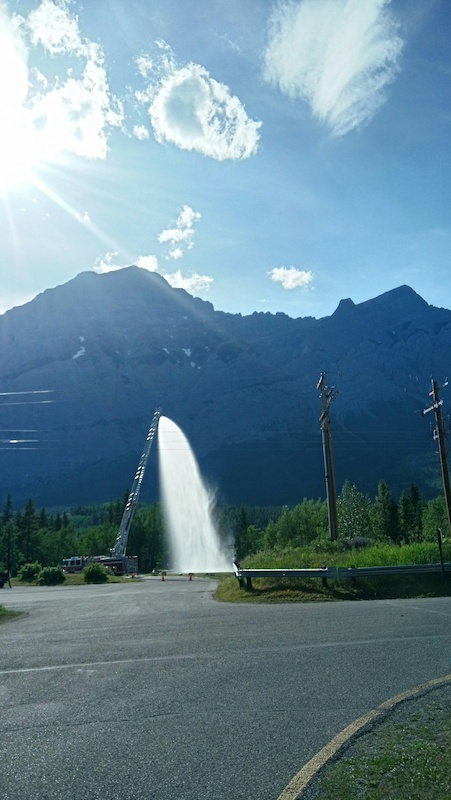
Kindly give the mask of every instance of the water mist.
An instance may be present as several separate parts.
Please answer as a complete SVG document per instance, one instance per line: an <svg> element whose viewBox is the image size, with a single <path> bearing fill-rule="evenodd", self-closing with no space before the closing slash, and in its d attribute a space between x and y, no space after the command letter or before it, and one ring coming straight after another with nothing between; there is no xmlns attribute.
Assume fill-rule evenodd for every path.
<svg viewBox="0 0 451 800"><path fill-rule="evenodd" d="M221 544L213 522L211 513L214 498L203 483L197 462L187 439L179 427L169 418L162 416L159 421L158 430L160 484L164 517L170 540L172 567L178 572L232 572L232 559Z"/></svg>

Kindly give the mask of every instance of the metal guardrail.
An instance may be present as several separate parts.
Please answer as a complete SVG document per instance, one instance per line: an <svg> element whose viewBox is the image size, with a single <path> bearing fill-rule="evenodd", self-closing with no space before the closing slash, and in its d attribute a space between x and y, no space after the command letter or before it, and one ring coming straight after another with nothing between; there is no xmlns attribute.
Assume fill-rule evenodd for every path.
<svg viewBox="0 0 451 800"><path fill-rule="evenodd" d="M252 578L267 577L276 578L321 578L323 586L327 586L327 579L340 580L352 579L354 581L359 577L374 577L390 575L429 574L451 572L451 563L439 564L407 565L380 566L370 567L328 567L313 569L252 569L242 568L234 563L234 570L241 587L252 589Z"/></svg>
<svg viewBox="0 0 451 800"><path fill-rule="evenodd" d="M407 574L430 574L442 572L442 565L438 563L436 564L410 565L378 566L374 567L364 567L358 568L354 567L346 568L338 568L339 578L341 580L351 577L377 576ZM443 564L444 572L451 572L451 564Z"/></svg>

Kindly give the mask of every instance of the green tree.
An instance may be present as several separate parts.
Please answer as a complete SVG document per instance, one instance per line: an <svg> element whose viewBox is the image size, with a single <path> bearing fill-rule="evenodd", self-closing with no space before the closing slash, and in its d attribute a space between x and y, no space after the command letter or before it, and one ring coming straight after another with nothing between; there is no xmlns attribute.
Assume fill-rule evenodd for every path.
<svg viewBox="0 0 451 800"><path fill-rule="evenodd" d="M264 530L263 545L264 549L268 549L271 550L276 549L278 538L278 530L277 521L271 520L266 527L265 532Z"/></svg>
<svg viewBox="0 0 451 800"><path fill-rule="evenodd" d="M340 537L347 538L352 538L360 536L365 537L371 535L370 510L371 503L368 497L357 490L356 486L346 480L337 501L338 526Z"/></svg>
<svg viewBox="0 0 451 800"><path fill-rule="evenodd" d="M155 503L147 506L139 507L135 514L129 535L127 553L138 556L139 571L144 572L149 572L153 570L162 568L167 562L167 549L161 510L161 506Z"/></svg>
<svg viewBox="0 0 451 800"><path fill-rule="evenodd" d="M8 571L11 575L15 575L17 570L18 553L17 540L18 536L17 532L17 528L11 517L6 523L2 523L0 527L0 563L2 566L1 571Z"/></svg>
<svg viewBox="0 0 451 800"><path fill-rule="evenodd" d="M404 542L408 543L413 542L421 541L423 537L423 521L422 521L424 505L420 491L416 485L412 483L408 491L401 494L398 506L398 514L400 533Z"/></svg>
<svg viewBox="0 0 451 800"><path fill-rule="evenodd" d="M425 541L436 541L437 533L437 529L440 528L445 539L450 536L448 519L446 503L444 495L440 495L427 502L423 512L423 533Z"/></svg>
<svg viewBox="0 0 451 800"><path fill-rule="evenodd" d="M401 539L401 532L399 526L397 504L393 499L388 485L384 480L380 480L378 486L378 493L375 502L371 508L371 525L374 538L381 541L391 540L396 543L400 543Z"/></svg>
<svg viewBox="0 0 451 800"><path fill-rule="evenodd" d="M19 539L18 544L21 556L25 562L30 562L35 558L36 552L35 552L37 543L36 536L38 526L38 522L36 512L31 498L27 500L22 516L20 514L18 525L18 535Z"/></svg>
<svg viewBox="0 0 451 800"><path fill-rule="evenodd" d="M247 545L246 540L247 534L247 530L249 523L245 507L243 505L239 510L234 526L235 530L234 542L235 556L239 562L247 553Z"/></svg>
<svg viewBox="0 0 451 800"><path fill-rule="evenodd" d="M12 520L13 517L11 497L8 493L3 511L1 520L1 524L5 524Z"/></svg>

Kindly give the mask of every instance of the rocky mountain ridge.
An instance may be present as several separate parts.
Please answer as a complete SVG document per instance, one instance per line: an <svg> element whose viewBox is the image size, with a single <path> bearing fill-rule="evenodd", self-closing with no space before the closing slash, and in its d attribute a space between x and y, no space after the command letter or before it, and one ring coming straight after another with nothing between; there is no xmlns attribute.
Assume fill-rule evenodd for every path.
<svg viewBox="0 0 451 800"><path fill-rule="evenodd" d="M430 306L407 285L360 304L344 299L333 314L320 320L257 312L246 317L214 310L211 304L170 286L160 275L133 267L101 275L86 271L64 285L44 292L31 302L0 315L0 393L3 446L0 450L1 494L21 500L30 496L43 505L101 502L120 496L132 480L154 409L158 406L186 432L205 476L223 501L264 505L296 503L306 497L324 497L324 476L319 418L321 407L316 385L322 371L340 392L331 410L333 444L338 488L346 478L371 495L376 494L378 478L386 478L395 493L416 481L427 496L440 491L440 470L428 423L416 412L428 405L431 375L440 380L448 373L451 339L451 311ZM143 487L144 500L158 497L157 453L152 453Z"/></svg>

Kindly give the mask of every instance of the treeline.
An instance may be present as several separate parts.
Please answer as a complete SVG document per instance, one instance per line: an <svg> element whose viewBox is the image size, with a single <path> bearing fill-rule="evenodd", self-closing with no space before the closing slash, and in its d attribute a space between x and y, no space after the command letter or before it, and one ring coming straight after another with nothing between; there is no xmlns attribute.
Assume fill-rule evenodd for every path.
<svg viewBox="0 0 451 800"><path fill-rule="evenodd" d="M11 497L7 498L0 520L0 571L9 570L13 577L24 563L39 562L43 567L60 565L64 558L74 555L93 555L108 554L114 545L128 494L127 492L122 499L106 505L82 507L52 514L43 509L37 510L30 498L22 509L14 513ZM127 552L137 556L141 571L151 571L166 565L168 557L161 513L158 503L137 508L129 536Z"/></svg>
<svg viewBox="0 0 451 800"><path fill-rule="evenodd" d="M416 542L436 540L437 528L441 529L444 536L449 536L448 518L444 495L425 501L415 483L401 494L398 503L394 499L386 482L380 480L376 498L372 501L347 480L337 500L337 509L339 538L357 546L367 543L383 543L408 544ZM236 558L241 559L250 554L268 550L281 550L288 547L300 547L314 543L327 542L329 537L328 510L327 501L305 499L293 508L284 507L277 519L272 520L264 527L251 523L245 508L241 510L235 535Z"/></svg>
<svg viewBox="0 0 451 800"><path fill-rule="evenodd" d="M108 504L96 506L83 506L55 513L36 509L30 498L22 510L14 511L12 500L8 497L0 517L0 572L9 569L14 576L24 563L39 562L43 567L59 565L63 558L75 555L91 555L108 554L114 544L128 495L127 491L122 498ZM339 538L358 545L370 542L389 542L399 544L435 540L437 528L441 528L444 536L449 536L445 499L442 495L426 502L415 483L395 501L386 482L380 480L376 498L372 501L349 482L345 483L337 500ZM279 550L316 543L320 546L328 541L328 510L326 501L305 499L293 508L219 507L215 510L216 524L221 537L230 546L231 558L242 559L247 555L266 550ZM140 571L145 572L166 568L169 561L169 551L160 504L138 506L128 540L127 553L138 556Z"/></svg>

